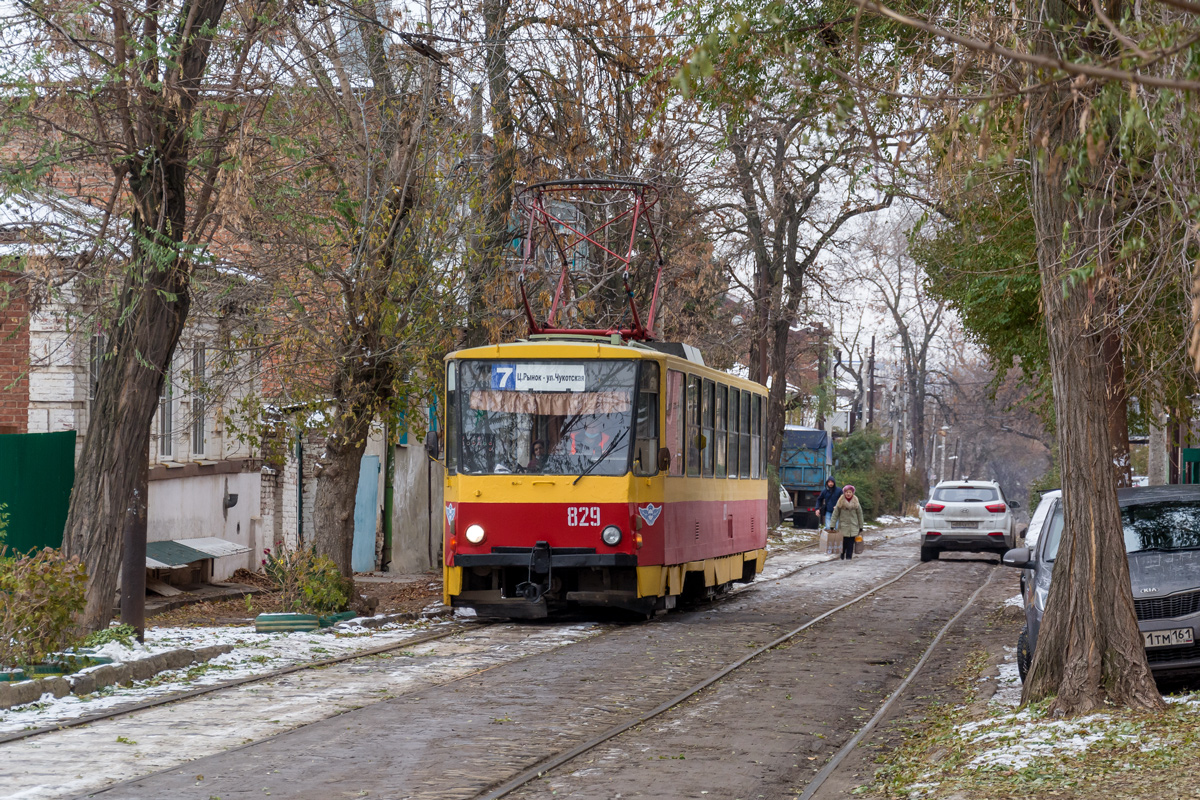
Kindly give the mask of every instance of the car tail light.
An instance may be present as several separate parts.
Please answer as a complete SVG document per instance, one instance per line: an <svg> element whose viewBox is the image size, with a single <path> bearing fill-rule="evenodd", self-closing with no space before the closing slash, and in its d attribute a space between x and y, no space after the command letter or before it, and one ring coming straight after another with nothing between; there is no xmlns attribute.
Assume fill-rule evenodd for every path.
<svg viewBox="0 0 1200 800"><path fill-rule="evenodd" d="M944 505L936 503L927 503L925 506L925 511L934 513L943 511L945 507Z"/></svg>
<svg viewBox="0 0 1200 800"><path fill-rule="evenodd" d="M927 536L939 536L942 534L939 532L933 531L929 531L924 534Z"/></svg>
<svg viewBox="0 0 1200 800"><path fill-rule="evenodd" d="M1006 510L1006 505L1003 503L994 504L986 505L985 508L988 512L995 513L1004 513Z"/></svg>
<svg viewBox="0 0 1200 800"><path fill-rule="evenodd" d="M990 536L996 536L1003 537L1005 534L1002 532L998 531L994 531L987 534Z"/></svg>

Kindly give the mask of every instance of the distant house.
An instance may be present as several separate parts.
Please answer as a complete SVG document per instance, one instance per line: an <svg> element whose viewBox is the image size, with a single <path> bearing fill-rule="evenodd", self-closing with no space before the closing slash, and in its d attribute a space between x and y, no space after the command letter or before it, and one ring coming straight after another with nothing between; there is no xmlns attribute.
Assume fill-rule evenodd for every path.
<svg viewBox="0 0 1200 800"><path fill-rule="evenodd" d="M178 346L151 426L149 447L148 564L157 577L183 582L224 579L240 568L259 569L265 550L311 542L313 500L324 440L308 423L311 411L276 411L266 426L261 416L264 367L253 353L240 348L241 333L255 322L245 309L254 292L253 279L227 264L207 264L199 271L192 310ZM108 345L96 308L97 292L71 278L71 257L39 243L57 237L30 234L62 211L28 202L15 212L8 206L0 214L0 435L75 431L77 456L88 427L97 383ZM356 514L356 568L367 572L385 564L404 571L422 571L436 564L441 514L441 466L429 461L422 446L403 433L393 451L394 504L390 526L383 521L387 457L382 428L373 435L364 458ZM392 547L384 549L384 530L390 528ZM196 553L207 556L199 566L190 557Z"/></svg>

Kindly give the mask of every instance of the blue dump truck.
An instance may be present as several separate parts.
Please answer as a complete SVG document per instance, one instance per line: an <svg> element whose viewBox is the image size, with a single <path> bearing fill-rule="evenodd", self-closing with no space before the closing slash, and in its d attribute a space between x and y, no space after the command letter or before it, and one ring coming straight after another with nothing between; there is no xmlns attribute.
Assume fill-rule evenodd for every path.
<svg viewBox="0 0 1200 800"><path fill-rule="evenodd" d="M816 511L816 500L827 477L832 473L832 439L828 432L820 429L791 425L786 425L784 431L780 470L780 483L791 495L795 510L792 518L796 527L817 527L819 518Z"/></svg>

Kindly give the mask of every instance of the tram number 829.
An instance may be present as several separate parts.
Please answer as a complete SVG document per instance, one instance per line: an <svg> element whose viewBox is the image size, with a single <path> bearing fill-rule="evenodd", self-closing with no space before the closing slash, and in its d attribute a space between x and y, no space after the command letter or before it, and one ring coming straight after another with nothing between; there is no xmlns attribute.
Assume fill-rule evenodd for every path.
<svg viewBox="0 0 1200 800"><path fill-rule="evenodd" d="M567 525L570 527L600 527L600 508L597 506L567 506Z"/></svg>

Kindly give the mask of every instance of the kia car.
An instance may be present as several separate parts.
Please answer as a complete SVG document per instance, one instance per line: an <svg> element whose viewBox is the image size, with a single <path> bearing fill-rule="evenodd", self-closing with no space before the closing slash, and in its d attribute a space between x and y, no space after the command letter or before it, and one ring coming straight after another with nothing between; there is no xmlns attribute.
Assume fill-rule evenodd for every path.
<svg viewBox="0 0 1200 800"><path fill-rule="evenodd" d="M992 552L1002 555L1016 545L1015 524L1012 512L1020 504L1006 500L998 483L989 481L943 481L933 488L930 499L923 504L921 512L921 561L936 560L941 552Z"/></svg>
<svg viewBox="0 0 1200 800"><path fill-rule="evenodd" d="M1196 642L1196 629L1200 624L1200 484L1121 489L1118 493L1135 610L1151 670L1157 677L1169 673L1200 672L1200 649ZM1031 664L1048 597L1054 564L1066 528L1062 497L1054 499L1035 546L1012 549L1002 557L1003 565L1022 569L1021 586L1026 622L1018 637L1017 669L1023 681Z"/></svg>

